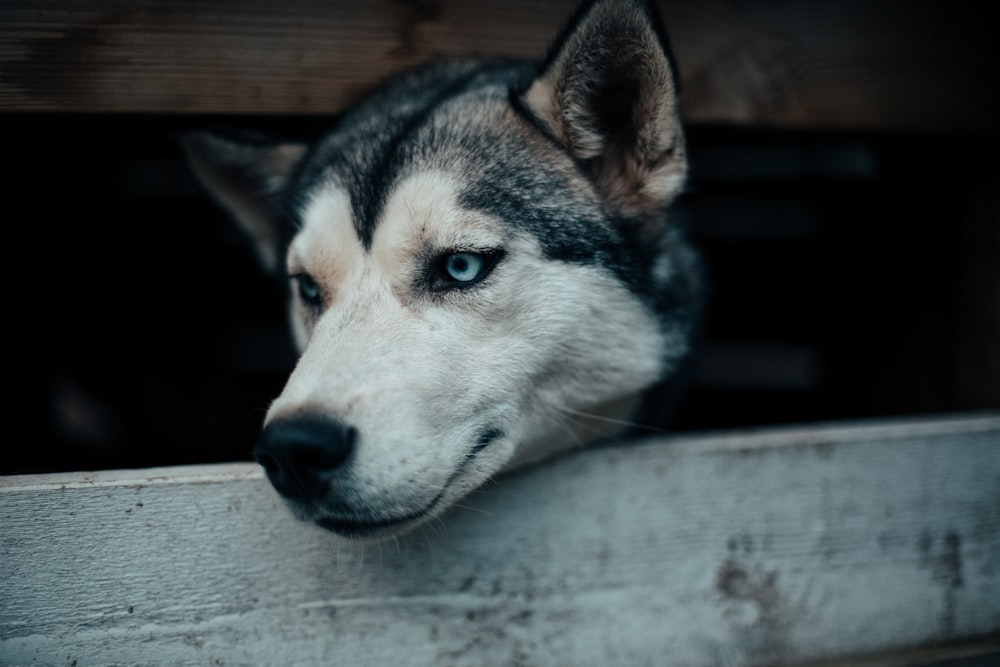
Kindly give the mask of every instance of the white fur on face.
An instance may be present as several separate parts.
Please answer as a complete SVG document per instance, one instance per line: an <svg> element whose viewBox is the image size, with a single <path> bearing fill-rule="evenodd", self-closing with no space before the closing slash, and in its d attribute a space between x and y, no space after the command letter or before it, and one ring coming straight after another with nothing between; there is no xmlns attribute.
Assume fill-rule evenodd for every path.
<svg viewBox="0 0 1000 667"><path fill-rule="evenodd" d="M339 298L341 286L357 283L357 274L361 270L362 248L361 243L353 229L350 201L348 194L340 188L330 187L313 199L304 217L304 224L290 246L286 262L288 276L306 273L321 287L327 307ZM299 300L293 285L290 318L294 341L300 353L306 349L319 313L311 312Z"/></svg>
<svg viewBox="0 0 1000 667"><path fill-rule="evenodd" d="M543 258L539 242L515 226L458 206L459 180L445 173L424 173L408 178L391 193L367 253L355 234L347 194L332 188L315 198L305 213L303 228L289 250L289 273L306 272L317 282L325 299L323 312L311 313L300 304L293 305L293 328L303 354L284 390L269 412L268 420L316 411L358 429L357 450L332 484L329 498L317 507L298 509L303 518L313 519L349 511L376 522L428 511L421 520L442 510L505 467L549 455L581 436L566 429L567 411L585 411L638 391L659 378L665 340L653 315L605 269ZM471 250L503 250L503 256L485 280L471 287L432 292L425 277L445 253ZM475 446L488 431L501 434L478 453Z"/></svg>

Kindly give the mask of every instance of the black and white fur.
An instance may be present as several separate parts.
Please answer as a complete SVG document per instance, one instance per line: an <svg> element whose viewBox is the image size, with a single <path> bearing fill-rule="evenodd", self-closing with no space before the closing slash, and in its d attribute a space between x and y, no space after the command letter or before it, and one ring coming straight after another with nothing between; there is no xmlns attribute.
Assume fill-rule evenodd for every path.
<svg viewBox="0 0 1000 667"><path fill-rule="evenodd" d="M699 309L697 258L665 211L683 187L686 170L685 143L678 113L678 75L654 6L638 0L600 0L583 5L541 64L509 60L442 63L398 76L343 116L317 144L242 143L213 134L193 133L183 139L192 168L207 188L250 234L263 265L290 281L290 322L301 356L282 393L272 404L254 454L299 518L351 537L372 538L400 533L439 513L501 471L537 461L611 431L609 425L630 419L646 390L674 374L688 352Z"/></svg>

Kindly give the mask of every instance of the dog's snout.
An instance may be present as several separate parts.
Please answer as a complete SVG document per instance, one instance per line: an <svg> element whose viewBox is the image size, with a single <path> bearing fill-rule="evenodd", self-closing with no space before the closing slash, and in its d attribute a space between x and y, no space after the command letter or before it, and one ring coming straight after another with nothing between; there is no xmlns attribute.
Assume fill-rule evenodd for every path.
<svg viewBox="0 0 1000 667"><path fill-rule="evenodd" d="M319 497L327 491L329 483L339 467L346 461L352 452L357 439L357 430L341 422L321 417L309 416L272 422L263 431L254 449L254 457L263 466L272 485L284 496L296 499L307 500Z"/></svg>

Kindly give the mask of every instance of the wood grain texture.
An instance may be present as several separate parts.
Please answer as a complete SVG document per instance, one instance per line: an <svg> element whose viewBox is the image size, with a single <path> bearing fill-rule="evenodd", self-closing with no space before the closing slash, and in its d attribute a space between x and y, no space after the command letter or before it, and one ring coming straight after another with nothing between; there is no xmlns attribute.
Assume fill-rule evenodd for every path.
<svg viewBox="0 0 1000 667"><path fill-rule="evenodd" d="M282 3L166 2L159 0L108 0L80 3L6 1L0 7L0 111L239 114L325 114L340 111L363 91L393 72L439 57L499 54L540 59L577 0L483 2L475 0L378 1L361 3L291 0ZM661 4L684 79L683 111L689 122L994 133L1000 128L1000 51L993 36L988 3L945 3L922 0L854 0L733 3L727 0L664 0Z"/></svg>
<svg viewBox="0 0 1000 667"><path fill-rule="evenodd" d="M799 664L969 639L1000 633L1000 414L973 416L678 437L581 452L498 481L432 526L405 540L363 548L293 520L254 466L235 465L0 478L0 665L637 665L734 666Z"/></svg>

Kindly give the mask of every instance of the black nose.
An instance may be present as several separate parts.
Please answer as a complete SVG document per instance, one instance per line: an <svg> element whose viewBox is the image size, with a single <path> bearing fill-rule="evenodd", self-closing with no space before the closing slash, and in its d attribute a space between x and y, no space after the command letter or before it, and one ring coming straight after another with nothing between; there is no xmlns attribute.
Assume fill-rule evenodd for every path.
<svg viewBox="0 0 1000 667"><path fill-rule="evenodd" d="M348 458L353 450L357 437L357 429L338 421L316 416L309 416L274 421L264 429L254 449L255 458L264 468L270 481L279 493L292 499L311 500L325 494L332 478L337 470Z"/></svg>

